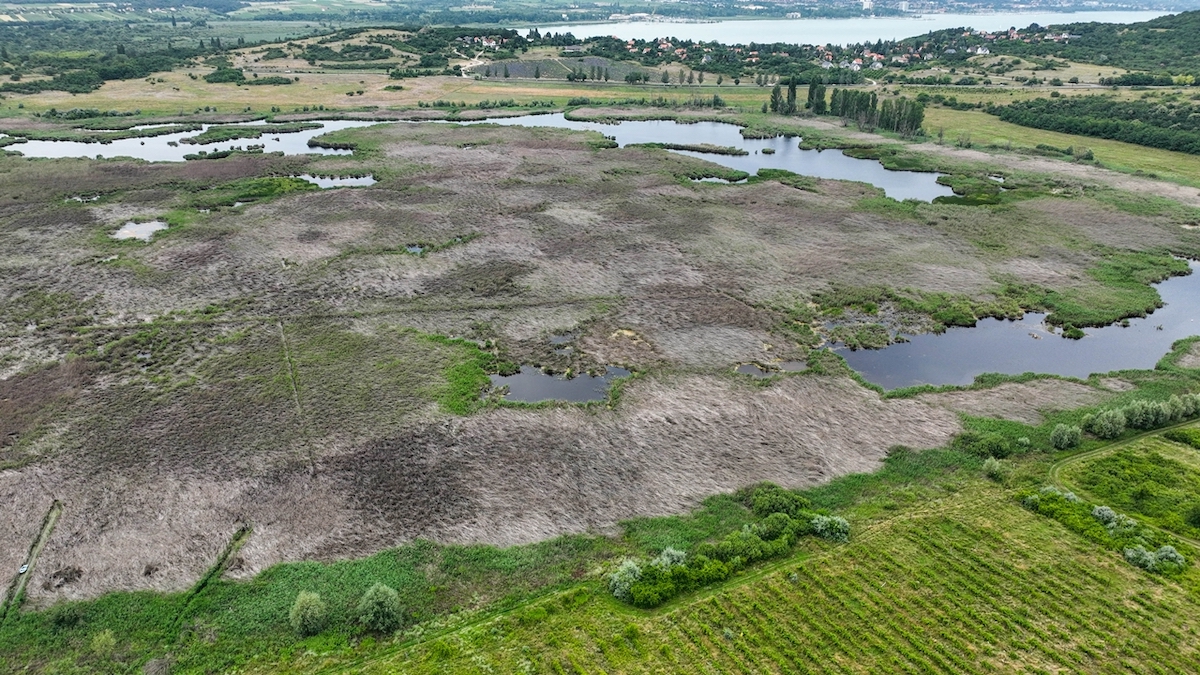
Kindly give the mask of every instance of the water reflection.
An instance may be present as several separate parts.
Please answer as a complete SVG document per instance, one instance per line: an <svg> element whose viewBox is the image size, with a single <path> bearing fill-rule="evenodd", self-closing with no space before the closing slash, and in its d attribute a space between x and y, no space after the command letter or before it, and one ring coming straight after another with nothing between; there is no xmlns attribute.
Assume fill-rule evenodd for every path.
<svg viewBox="0 0 1200 675"><path fill-rule="evenodd" d="M1166 305L1144 319L1130 319L1128 328L1117 325L1086 329L1087 336L1079 340L1066 339L1046 327L1043 314L1028 314L1020 320L983 319L974 328L951 328L941 335L925 334L911 336L908 343L895 344L880 350L838 350L850 366L869 381L889 389L925 384L944 385L967 385L982 373L1017 374L1031 372L1086 378L1089 374L1128 369L1152 369L1177 339L1200 334L1200 275L1195 272L1200 264L1193 262L1191 275L1169 279L1155 286Z"/></svg>
<svg viewBox="0 0 1200 675"><path fill-rule="evenodd" d="M204 125L200 131L188 131L145 138L118 139L107 143L86 143L75 141L30 140L6 148L28 157L47 158L99 158L132 157L148 161L183 162L185 155L199 153L199 147L180 143L183 138L193 137L213 127L230 125ZM350 150L309 147L308 141L317 136L337 130L370 126L376 122L354 120L321 121L322 128L288 133L281 133L266 129L261 139L241 139L205 145L203 149L209 153L255 145L266 145L265 152L281 152L286 155L306 154L339 155L351 154ZM271 126L262 121L239 123L232 126Z"/></svg>
<svg viewBox="0 0 1200 675"><path fill-rule="evenodd" d="M506 126L549 127L596 131L615 140L621 146L643 143L661 143L685 145L706 144L747 150L748 155L728 155L681 150L672 151L752 174L762 168L783 169L799 174L821 178L867 182L884 190L888 197L899 200L912 199L930 202L936 197L953 195L951 188L936 183L939 173L887 170L877 161L848 157L839 150L801 150L797 138L781 136L767 139L745 139L736 125L716 122L678 123L674 121L624 121L614 124L568 120L563 113L489 119L470 124L488 123Z"/></svg>
<svg viewBox="0 0 1200 675"><path fill-rule="evenodd" d="M168 223L156 220L147 222L136 222L130 221L125 223L121 228L111 235L112 238L120 240L137 239L144 241L150 241L154 233L168 228Z"/></svg>
<svg viewBox="0 0 1200 675"><path fill-rule="evenodd" d="M532 403L554 400L572 402L600 401L607 398L609 386L613 380L631 375L629 370L612 366L607 367L604 374L595 376L584 373L569 379L562 375L551 375L531 366L522 366L519 373L511 375L489 375L493 389L508 388L504 400Z"/></svg>

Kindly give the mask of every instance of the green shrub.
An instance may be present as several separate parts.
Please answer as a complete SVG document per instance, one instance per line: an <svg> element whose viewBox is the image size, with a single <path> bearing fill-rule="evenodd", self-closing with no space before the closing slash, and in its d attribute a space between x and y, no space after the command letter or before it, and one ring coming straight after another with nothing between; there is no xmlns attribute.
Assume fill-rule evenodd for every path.
<svg viewBox="0 0 1200 675"><path fill-rule="evenodd" d="M402 622L403 612L397 591L381 583L376 583L367 590L359 601L356 610L358 622L370 631L380 633L391 632L399 628Z"/></svg>
<svg viewBox="0 0 1200 675"><path fill-rule="evenodd" d="M627 558L609 578L609 588L614 597L627 601L632 600L631 587L642 577L642 571L637 562Z"/></svg>
<svg viewBox="0 0 1200 675"><path fill-rule="evenodd" d="M1183 429L1176 429L1168 431L1163 434L1163 438L1195 448L1200 449L1200 429L1194 428L1185 428Z"/></svg>
<svg viewBox="0 0 1200 675"><path fill-rule="evenodd" d="M1103 411L1085 420L1085 427L1091 433L1101 439L1110 439L1115 438L1125 431L1126 419L1123 412L1119 409Z"/></svg>
<svg viewBox="0 0 1200 675"><path fill-rule="evenodd" d="M1081 439L1082 431L1080 427L1063 424L1057 424L1051 434L1051 443L1055 448L1060 450L1069 449L1077 446Z"/></svg>
<svg viewBox="0 0 1200 675"><path fill-rule="evenodd" d="M1006 475L1007 471L1000 461L993 457L989 457L983 464L983 473L990 479L997 482L1002 482Z"/></svg>
<svg viewBox="0 0 1200 675"><path fill-rule="evenodd" d="M823 538L844 543L849 537L850 527L848 521L844 518L837 516L831 516L817 515L812 520L812 527L815 534Z"/></svg>
<svg viewBox="0 0 1200 675"><path fill-rule="evenodd" d="M112 629L105 629L94 635L90 643L91 652L97 657L102 658L107 658L111 657L116 647L116 639Z"/></svg>
<svg viewBox="0 0 1200 675"><path fill-rule="evenodd" d="M984 433L968 431L957 436L951 444L954 449L985 458L992 457L1000 459L1007 457L1013 452L1005 437L996 433Z"/></svg>
<svg viewBox="0 0 1200 675"><path fill-rule="evenodd" d="M743 501L755 514L761 517L766 517L775 513L783 513L793 518L799 517L804 510L811 508L811 503L801 495L771 483L762 483L740 493Z"/></svg>
<svg viewBox="0 0 1200 675"><path fill-rule="evenodd" d="M1123 554L1126 560L1135 566L1150 572L1168 573L1181 570L1186 564L1184 557L1171 545L1165 545L1153 552L1148 551L1145 547L1138 545L1124 550Z"/></svg>
<svg viewBox="0 0 1200 675"><path fill-rule="evenodd" d="M319 594L302 590L298 595L289 613L289 622L294 631L298 634L305 637L320 633L324 629L327 619L327 608Z"/></svg>
<svg viewBox="0 0 1200 675"><path fill-rule="evenodd" d="M686 553L677 549L670 547L666 547L660 553L650 564L665 568L669 568L685 564Z"/></svg>

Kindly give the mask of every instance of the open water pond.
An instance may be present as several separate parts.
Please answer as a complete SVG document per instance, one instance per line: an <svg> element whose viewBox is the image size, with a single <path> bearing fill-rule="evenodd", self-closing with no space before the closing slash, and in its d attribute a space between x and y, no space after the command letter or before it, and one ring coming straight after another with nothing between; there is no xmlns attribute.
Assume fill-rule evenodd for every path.
<svg viewBox="0 0 1200 675"><path fill-rule="evenodd" d="M155 232L167 229L169 225L165 222L156 220L145 222L136 222L130 221L125 223L121 228L111 235L114 239L122 240L133 239L139 239L143 241L150 241Z"/></svg>
<svg viewBox="0 0 1200 675"><path fill-rule="evenodd" d="M201 130L182 132L144 138L128 138L105 143L88 143L73 141L32 140L7 146L7 150L17 152L27 157L48 158L95 158L132 157L148 161L169 162L183 162L185 155L241 148L253 145L264 145L264 152L281 152L287 155L305 154L338 155L352 154L350 150L309 147L307 142L316 136L343 129L370 126L377 122L354 120L320 121L322 128L285 133L272 130L269 124L262 121L224 125L204 125ZM252 126L264 126L263 135L259 138L247 138L201 145L181 143L181 139L193 137L211 128L225 126Z"/></svg>
<svg viewBox="0 0 1200 675"><path fill-rule="evenodd" d="M604 374L594 376L586 373L570 378L560 375L551 375L531 366L522 366L517 374L509 375L489 375L494 390L505 386L508 390L504 400L532 403L547 401L587 402L604 400L607 396L609 387L613 380L631 375L631 371L608 365Z"/></svg>
<svg viewBox="0 0 1200 675"><path fill-rule="evenodd" d="M673 152L700 158L720 165L754 174L761 168L782 169L799 174L821 178L867 182L884 190L888 197L899 200L912 199L928 202L939 196L953 196L951 188L936 183L939 173L887 170L877 161L848 157L839 150L802 150L796 137L778 137L767 139L745 139L740 132L741 128L733 124L714 122L683 124L667 120L643 121L624 121L614 124L568 120L563 113L488 119L473 123L489 123L507 126L551 127L595 131L615 139L619 146L644 143L660 143L682 145L706 144L723 147L733 147L746 151L747 155L729 155L679 150ZM773 150L773 155L762 151Z"/></svg>
<svg viewBox="0 0 1200 675"><path fill-rule="evenodd" d="M341 187L357 187L374 185L377 182L373 176L351 177L340 177L318 176L307 174L303 174L295 176L318 186L323 189L327 189Z"/></svg>
<svg viewBox="0 0 1200 675"><path fill-rule="evenodd" d="M895 344L880 350L838 350L850 366L867 380L888 389L924 384L943 385L968 385L979 375L985 373L1018 374L1032 372L1086 378L1089 374L1128 369L1152 369L1176 340L1200 333L1200 263L1193 262L1191 275L1171 278L1156 286L1166 306L1143 319L1130 319L1128 328L1117 325L1085 329L1087 335L1080 340L1065 339L1059 333L1052 333L1044 323L1045 314L1028 314L1020 320L983 319L974 328L951 328L941 335L923 334L909 337L910 342Z"/></svg>

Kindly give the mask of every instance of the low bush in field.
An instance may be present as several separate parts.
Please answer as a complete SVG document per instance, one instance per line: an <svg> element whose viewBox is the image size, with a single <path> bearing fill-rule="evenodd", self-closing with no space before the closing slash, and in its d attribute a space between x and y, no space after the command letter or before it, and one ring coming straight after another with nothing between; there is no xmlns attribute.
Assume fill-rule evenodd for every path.
<svg viewBox="0 0 1200 675"><path fill-rule="evenodd" d="M1082 431L1080 427L1062 424L1058 424L1051 433L1051 443L1057 449L1068 449L1078 446L1082 436Z"/></svg>
<svg viewBox="0 0 1200 675"><path fill-rule="evenodd" d="M1163 434L1163 438L1178 443L1184 444L1196 449L1200 449L1200 429L1194 428L1186 428L1184 429L1177 429L1169 431Z"/></svg>
<svg viewBox="0 0 1200 675"><path fill-rule="evenodd" d="M993 457L988 457L983 464L983 472L985 476L994 481L999 482L1003 481L1007 474L1007 470L1000 461Z"/></svg>
<svg viewBox="0 0 1200 675"><path fill-rule="evenodd" d="M609 577L609 588L614 596L635 606L645 608L656 607L679 594L727 579L737 571L751 564L787 554L801 535L814 535L841 542L848 540L850 527L845 518L812 513L808 499L767 482L741 491L734 496L762 519L727 535L718 541L700 543L689 553L667 547L655 558L643 564L633 560L625 560Z"/></svg>
<svg viewBox="0 0 1200 675"><path fill-rule="evenodd" d="M1152 552L1141 546L1137 546L1123 550L1124 558L1132 564L1147 571L1166 573L1182 570L1186 564L1185 560L1172 545L1165 545Z"/></svg>
<svg viewBox="0 0 1200 675"><path fill-rule="evenodd" d="M1033 512L1052 518L1074 532L1113 551L1119 551L1132 564L1151 572L1171 575L1180 572L1186 565L1186 560L1174 547L1166 535L1108 507L1089 504L1074 494L1049 486L1035 492L1027 492L1020 496L1021 504Z"/></svg>
<svg viewBox="0 0 1200 675"><path fill-rule="evenodd" d="M969 431L956 436L951 445L953 449L968 453L979 457L986 458L990 457L1000 459L1005 458L1012 454L1013 450L1007 438L997 433L989 433Z"/></svg>
<svg viewBox="0 0 1200 675"><path fill-rule="evenodd" d="M318 594L301 590L289 613L289 622L296 633L302 636L310 636L321 632L327 622L327 607Z"/></svg>
<svg viewBox="0 0 1200 675"><path fill-rule="evenodd" d="M370 632L385 633L391 632L399 628L403 619L403 612L397 591L383 584L376 583L365 592L357 606L356 611L359 623Z"/></svg>

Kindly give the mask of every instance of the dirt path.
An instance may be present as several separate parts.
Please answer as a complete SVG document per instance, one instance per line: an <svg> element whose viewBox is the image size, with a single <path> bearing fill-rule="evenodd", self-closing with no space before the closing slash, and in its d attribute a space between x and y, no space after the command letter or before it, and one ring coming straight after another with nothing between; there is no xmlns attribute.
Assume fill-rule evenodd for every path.
<svg viewBox="0 0 1200 675"><path fill-rule="evenodd" d="M22 567L14 577L3 603L0 607L0 623L2 623L11 609L19 608L20 600L23 596L26 585L33 572L38 557L48 541L63 510L63 503L55 499L44 519L42 527L37 538L34 542Z"/></svg>
<svg viewBox="0 0 1200 675"><path fill-rule="evenodd" d="M909 146L912 150L962 161L986 163L998 169L1042 173L1074 179L1092 180L1114 188L1144 194L1151 194L1174 200L1186 205L1200 207L1200 191L1195 188L1165 181L1131 175L1100 167L1057 160L1050 158L1002 153L995 153L932 143L914 143ZM832 122L808 118L801 118L796 120L799 125L831 132L848 139L876 142L890 142L891 140L879 135L855 130Z"/></svg>

